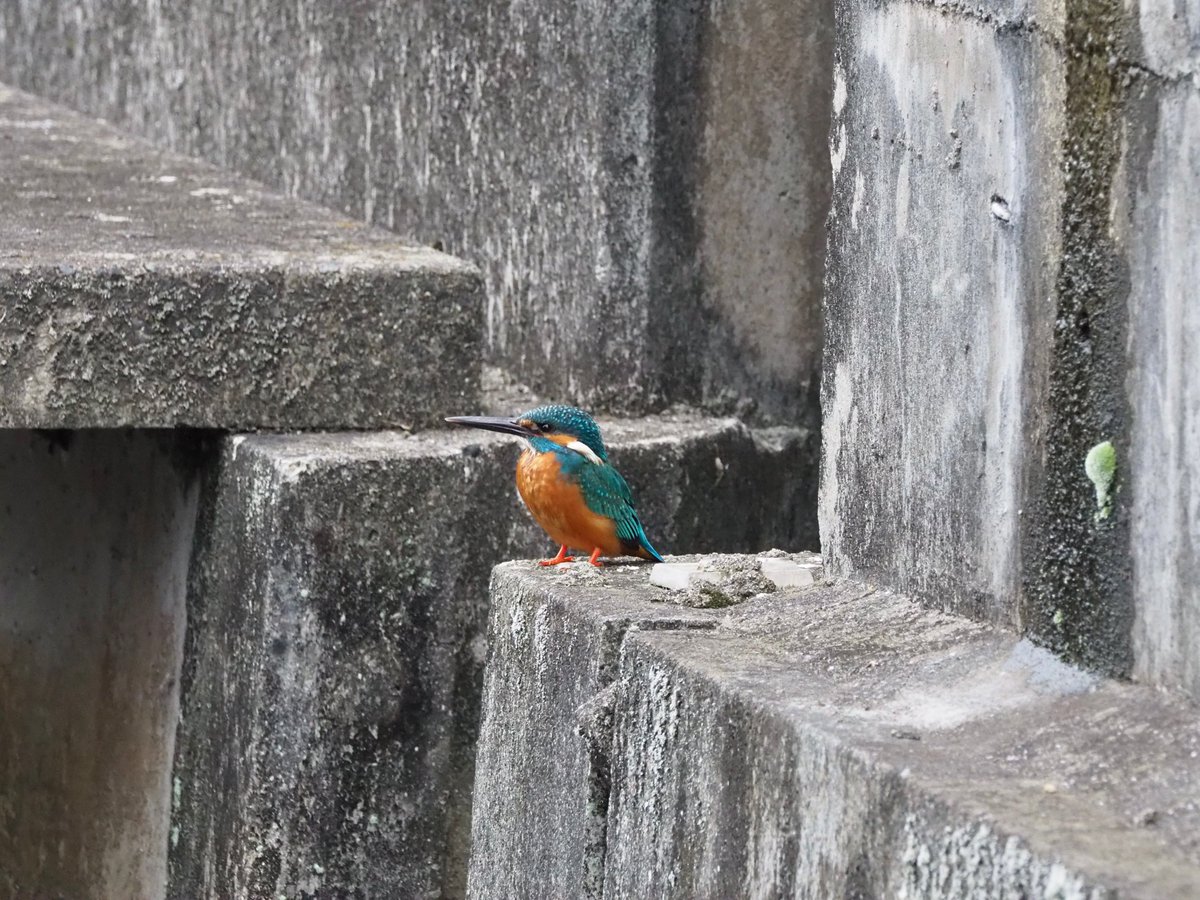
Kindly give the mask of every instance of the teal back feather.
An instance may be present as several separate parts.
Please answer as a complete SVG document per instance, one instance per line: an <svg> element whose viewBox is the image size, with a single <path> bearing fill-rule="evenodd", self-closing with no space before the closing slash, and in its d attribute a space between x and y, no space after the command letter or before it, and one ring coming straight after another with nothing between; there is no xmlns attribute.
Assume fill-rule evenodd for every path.
<svg viewBox="0 0 1200 900"><path fill-rule="evenodd" d="M618 538L624 543L645 549L655 560L662 561L662 557L650 543L636 511L628 484L618 471L606 462L598 465L585 460L578 454L573 454L582 461L582 465L572 466L572 473L580 485L586 504L592 511L615 521Z"/></svg>

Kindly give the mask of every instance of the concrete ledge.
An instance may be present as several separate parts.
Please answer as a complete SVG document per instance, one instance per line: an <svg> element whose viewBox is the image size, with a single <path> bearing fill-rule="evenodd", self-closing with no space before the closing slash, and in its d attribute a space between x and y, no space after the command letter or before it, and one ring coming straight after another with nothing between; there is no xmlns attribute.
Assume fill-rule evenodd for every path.
<svg viewBox="0 0 1200 900"><path fill-rule="evenodd" d="M106 126L0 85L0 144L5 162L0 175L0 392L0 426L45 428L190 426L222 428L375 428L436 422L447 410L477 403L483 303L480 275L465 263L435 251L403 245L393 235L339 218L330 212L269 193L257 185L193 160L162 152Z"/></svg>
<svg viewBox="0 0 1200 900"><path fill-rule="evenodd" d="M847 582L760 597L722 611L678 610L645 600L662 592L647 586L644 568L584 581L514 563L498 568L493 580L493 657L489 662L478 770L471 897L538 896L541 884L584 883L592 896L719 897L1195 897L1200 889L1200 725L1190 704L1169 695L1084 674L1012 635ZM597 705L597 691L610 709L608 741L571 733L576 711ZM618 610L622 620L656 627L630 627L599 657L559 652L601 641ZM598 769L604 772L604 798L582 803ZM590 830L603 836L582 856L572 835ZM526 822L530 805L558 810L556 819ZM532 764L526 735L540 732L539 762ZM607 689L592 673L602 661L609 669Z"/></svg>
<svg viewBox="0 0 1200 900"><path fill-rule="evenodd" d="M548 540L521 509L513 484L517 442L457 428L425 433L262 435L226 439L219 473L203 516L189 599L187 647L173 788L170 896L461 897L465 889L472 777L484 656L489 572L500 559L554 552ZM766 442L733 420L655 418L605 424L615 462L631 479L648 527L664 547L789 545L800 489L779 486L792 447L804 434L771 432ZM720 514L737 496L763 503L754 517ZM689 610L671 610L672 619L689 617Z"/></svg>
<svg viewBox="0 0 1200 900"><path fill-rule="evenodd" d="M115 121L160 143L471 257L486 271L488 358L555 396L593 407L643 414L680 402L815 426L821 336L820 301L829 196L829 158L825 146L832 89L832 1L759 0L737 8L717 1L662 5L651 0L364 4L349 18L337 4L294 5L273 0L195 0L168 8L89 3L66 6L0 6L0 78Z"/></svg>

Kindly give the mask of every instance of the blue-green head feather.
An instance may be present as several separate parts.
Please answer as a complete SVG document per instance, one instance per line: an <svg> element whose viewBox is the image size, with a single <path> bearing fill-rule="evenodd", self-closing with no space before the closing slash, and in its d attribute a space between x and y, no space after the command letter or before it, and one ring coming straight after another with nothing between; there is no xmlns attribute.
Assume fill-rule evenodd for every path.
<svg viewBox="0 0 1200 900"><path fill-rule="evenodd" d="M585 445L603 461L607 461L607 454L598 425L589 414L578 408L564 405L544 405L527 411L518 416L518 421L530 424L531 429L546 437L540 441L537 436L529 439L535 450L542 452L558 447L548 438L552 435L567 435Z"/></svg>

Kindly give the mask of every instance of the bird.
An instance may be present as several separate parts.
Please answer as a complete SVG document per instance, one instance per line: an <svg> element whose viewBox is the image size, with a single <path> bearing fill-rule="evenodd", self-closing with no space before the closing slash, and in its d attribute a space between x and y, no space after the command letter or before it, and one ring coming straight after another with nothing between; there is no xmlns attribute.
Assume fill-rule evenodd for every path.
<svg viewBox="0 0 1200 900"><path fill-rule="evenodd" d="M445 418L448 423L524 437L528 444L516 463L516 489L535 520L560 547L556 556L538 562L544 567L575 561L569 549L590 550L589 563L600 568L600 556L631 556L662 562L663 558L649 540L634 505L631 490L622 475L610 464L598 425L588 413L574 406L545 404L512 417L456 416Z"/></svg>

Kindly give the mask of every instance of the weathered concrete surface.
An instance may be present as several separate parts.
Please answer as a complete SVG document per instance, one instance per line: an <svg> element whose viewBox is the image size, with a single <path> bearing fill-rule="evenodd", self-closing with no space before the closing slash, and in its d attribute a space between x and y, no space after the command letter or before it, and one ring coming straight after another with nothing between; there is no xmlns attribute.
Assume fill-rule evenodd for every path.
<svg viewBox="0 0 1200 900"><path fill-rule="evenodd" d="M1140 62L1151 76L1171 82L1196 86L1196 78L1200 73L1200 3L1194 0L1169 3L1164 0L1125 0L1124 7L1126 13L1133 19L1136 39L1130 42L1140 53Z"/></svg>
<svg viewBox="0 0 1200 900"><path fill-rule="evenodd" d="M815 500L819 477L816 465L817 434L799 428L775 427L748 429L737 420L696 418L691 416L659 416L640 419L601 421L606 442L614 448L614 462L633 488L641 519L659 524L651 536L663 553L692 553L779 548L789 550L812 549L818 546Z"/></svg>
<svg viewBox="0 0 1200 900"><path fill-rule="evenodd" d="M1137 615L1134 630L1134 674L1139 679L1184 688L1200 699L1200 452L1200 306L1195 299L1200 278L1200 134L1200 83L1184 81L1173 84L1146 78L1133 91L1129 112L1131 150L1127 176L1131 208L1125 219L1130 250L1130 355L1128 390L1133 413L1129 457L1120 473L1131 498L1133 576Z"/></svg>
<svg viewBox="0 0 1200 900"><path fill-rule="evenodd" d="M1021 572L1021 511L1031 467L1037 468L1041 408L1046 400L1064 188L1059 159L1063 140L1065 68L1054 42L1039 31L917 3L868 4L845 0L838 7L839 46L830 141L835 181L827 288L821 524L826 563L835 573L889 585L941 606L999 622L1017 623Z"/></svg>
<svg viewBox="0 0 1200 900"><path fill-rule="evenodd" d="M541 884L586 885L568 896L601 896L586 861L603 863L603 896L706 897L1193 897L1200 888L1200 730L1191 707L1156 691L1103 680L1065 665L1026 640L847 581L761 597L723 611L689 611L708 618L671 623L641 568L622 571L617 578L545 573L516 562L496 569L493 584L493 655L489 661L477 783L495 800L492 809L476 808L471 896L543 896ZM606 674L598 679L596 655L567 653L606 641ZM575 835L588 828L604 840L581 859ZM612 621L652 623L655 627L613 628ZM509 874L518 856L524 866L519 883ZM600 727L574 734L577 719ZM555 815L528 815L530 806Z"/></svg>
<svg viewBox="0 0 1200 900"><path fill-rule="evenodd" d="M154 4L84 0L70 4L7 4L0 8L0 77L115 121L166 144L460 254L484 267L488 290L487 335L491 359L548 394L598 408L641 411L687 401L815 426L820 343L820 299L830 175L825 143L831 92L832 8L830 0L673 4L638 0L442 3L383 0L358 5L354 15L319 0Z"/></svg>
<svg viewBox="0 0 1200 900"><path fill-rule="evenodd" d="M1134 605L1129 553L1131 524L1127 497L1118 496L1109 511L1099 517L1094 487L1082 473L1090 449L1107 440L1122 459L1129 453L1130 411L1125 385L1128 341L1128 266L1114 229L1113 215L1120 202L1119 180L1124 148L1121 115L1131 68L1137 64L1123 43L1119 1L1091 2L1068 0L1062 46L1066 86L1063 100L1061 242L1053 293L1054 328L1045 399L1036 421L1035 444L1040 464L1028 467L1022 509L1022 626L1040 642L1096 669L1124 676L1131 672Z"/></svg>
<svg viewBox="0 0 1200 900"><path fill-rule="evenodd" d="M470 754L485 610L473 553L495 552L510 531L468 516L472 509L512 505L501 484L495 454L463 455L462 447L391 433L358 436L234 437L226 442L214 503L206 514L190 598L187 655L174 777L169 897L454 896L462 877L455 869L469 810Z"/></svg>
<svg viewBox="0 0 1200 900"><path fill-rule="evenodd" d="M1192 649L1200 640L1190 499L1194 455L1185 451L1197 401L1187 389L1193 325L1185 299L1196 276L1194 113L1194 29L1153 27L1140 41L1117 3L988 4L986 16L965 7L903 2L876 6L849 1L839 5L839 47L832 141L835 188L828 280L822 525L827 562L837 574L896 588L937 606L1021 628L1040 642L1096 670L1195 690L1200 677ZM1116 447L1119 475L1111 514L1100 512L1083 466L1089 449L1106 440Z"/></svg>
<svg viewBox="0 0 1200 900"><path fill-rule="evenodd" d="M170 772L178 707L188 565L195 523L203 442L199 436L175 433L0 431L0 757L0 896L15 898L119 898L158 900L164 895L170 802Z"/></svg>
<svg viewBox="0 0 1200 900"><path fill-rule="evenodd" d="M363 227L315 207L273 195L258 185L124 136L111 128L0 85L0 294L5 308L0 332L0 425L9 427L190 426L233 428L383 427L438 422L445 409L477 401L483 304L480 277L470 266L443 254L403 245L388 233Z"/></svg>
<svg viewBox="0 0 1200 900"><path fill-rule="evenodd" d="M509 563L497 568L493 574L488 666L483 695L483 713L475 780L469 896L475 898L547 897L599 897L604 884L606 814L611 790L608 773L611 706L606 691L612 687L622 643L630 629L713 627L717 613L665 604L652 605L626 596L601 606L580 604L580 598L594 593L596 584L645 584L647 565L629 565L592 573L577 564L556 571L548 583L558 587L552 594L532 587L530 563Z"/></svg>
<svg viewBox="0 0 1200 900"><path fill-rule="evenodd" d="M473 761L485 640L488 572L501 559L550 552L549 542L520 508L512 482L517 444L501 437L458 429L428 433L235 437L227 440L211 506L205 512L190 597L187 658L175 774L170 896L185 898L223 894L257 897L462 896L465 886ZM649 532L666 549L795 547L799 494L785 495L780 479L796 449L777 434L773 449L733 420L656 418L604 424L614 461L629 478ZM739 497L754 505L744 513L725 514Z"/></svg>

